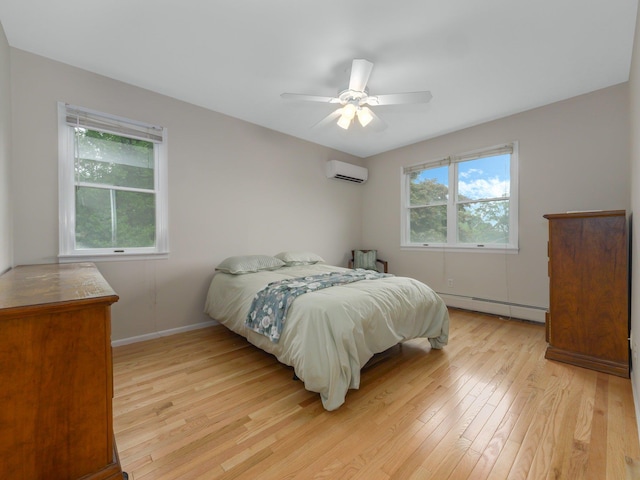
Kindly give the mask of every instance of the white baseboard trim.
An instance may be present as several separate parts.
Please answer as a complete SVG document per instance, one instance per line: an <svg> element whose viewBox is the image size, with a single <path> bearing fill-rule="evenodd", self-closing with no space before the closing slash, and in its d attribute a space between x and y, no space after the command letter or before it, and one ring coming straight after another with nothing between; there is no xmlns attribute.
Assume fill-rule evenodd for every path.
<svg viewBox="0 0 640 480"><path fill-rule="evenodd" d="M219 324L216 320L208 321L185 326L142 335L112 341L112 347L116 347L158 338L184 332L200 329Z"/></svg>
<svg viewBox="0 0 640 480"><path fill-rule="evenodd" d="M438 293L440 297L444 300L447 306L451 307L509 317L541 323L545 323L545 313L547 309L543 307L539 307L515 304L506 302L500 302L484 299L442 293Z"/></svg>
<svg viewBox="0 0 640 480"><path fill-rule="evenodd" d="M545 316L546 308L520 305L499 302L483 299L440 293L437 294L444 300L447 306L451 307L509 317L532 321L540 323L545 323ZM184 332L200 329L219 324L216 320L209 321L137 336L112 341L112 346L114 347L131 344ZM637 416L640 422L640 415Z"/></svg>
<svg viewBox="0 0 640 480"><path fill-rule="evenodd" d="M632 391L634 402L638 431L639 439L640 437L640 396L638 390L638 386L634 378L633 371L633 363L632 365L630 378L631 376Z"/></svg>

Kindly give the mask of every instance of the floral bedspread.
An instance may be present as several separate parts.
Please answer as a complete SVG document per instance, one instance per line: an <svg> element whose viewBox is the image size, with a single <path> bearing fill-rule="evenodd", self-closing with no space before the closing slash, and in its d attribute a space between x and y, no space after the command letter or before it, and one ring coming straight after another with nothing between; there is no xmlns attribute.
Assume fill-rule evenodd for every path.
<svg viewBox="0 0 640 480"><path fill-rule="evenodd" d="M270 283L256 294L253 300L245 323L247 327L258 333L265 335L274 343L278 342L286 321L286 315L289 308L295 298L303 294L334 286L350 283L362 280L368 280L389 277L394 275L381 273L370 270L356 269L357 270L325 273L316 275L287 279Z"/></svg>

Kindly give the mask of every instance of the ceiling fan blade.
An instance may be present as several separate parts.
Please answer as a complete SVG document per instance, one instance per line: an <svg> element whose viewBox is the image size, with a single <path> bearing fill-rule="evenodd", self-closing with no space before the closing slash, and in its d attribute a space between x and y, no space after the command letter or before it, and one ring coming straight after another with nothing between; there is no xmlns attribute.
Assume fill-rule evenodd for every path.
<svg viewBox="0 0 640 480"><path fill-rule="evenodd" d="M321 128L326 126L334 122L337 118L341 116L342 112L342 108L338 108L311 127L312 128Z"/></svg>
<svg viewBox="0 0 640 480"><path fill-rule="evenodd" d="M369 96L366 103L373 106L384 105L413 104L416 103L428 103L432 98L432 94L428 91L421 91L417 92L377 95Z"/></svg>
<svg viewBox="0 0 640 480"><path fill-rule="evenodd" d="M349 90L360 92L364 92L374 64L364 59L353 59L349 85Z"/></svg>
<svg viewBox="0 0 640 480"><path fill-rule="evenodd" d="M335 97L321 96L301 94L288 93L284 93L280 95L284 100L297 101L304 101L324 103L340 103L339 99Z"/></svg>

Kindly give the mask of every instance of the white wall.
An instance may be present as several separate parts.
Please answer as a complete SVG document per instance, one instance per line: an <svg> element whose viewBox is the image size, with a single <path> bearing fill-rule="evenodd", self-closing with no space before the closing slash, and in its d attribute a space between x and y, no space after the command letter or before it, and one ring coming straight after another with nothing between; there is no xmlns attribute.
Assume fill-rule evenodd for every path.
<svg viewBox="0 0 640 480"><path fill-rule="evenodd" d="M0 273L6 272L13 264L12 237L13 239L12 223L10 170L11 150L11 95L10 72L10 49L2 25L0 25Z"/></svg>
<svg viewBox="0 0 640 480"><path fill-rule="evenodd" d="M378 248L381 257L389 261L391 273L415 277L443 293L539 307L540 314L549 305L546 250L547 226L542 214L585 209L630 209L628 85L624 84L481 125L362 160L141 89L18 50L10 49L13 93L13 162L14 264L57 262L57 141L56 102L60 100L169 127L170 153L170 226L171 258L165 261L103 262L98 266L122 298L114 307L113 339L122 339L195 324L208 320L200 310L213 267L226 256L249 253L274 253L287 249L316 251L331 263L344 264L351 247ZM513 140L520 141L520 252L516 255L402 251L400 247L400 174L401 166ZM333 158L368 165L371 179L363 186L324 179L324 161ZM447 287L446 279L454 278L454 288Z"/></svg>
<svg viewBox="0 0 640 480"><path fill-rule="evenodd" d="M640 427L640 368L637 368L638 364L640 337L640 208L640 133L640 83L640 9L636 25L636 30L629 84L630 98L630 143L631 153L630 157L631 173L630 177L631 189L631 209L632 213L631 244L631 318L632 352L632 366L631 377L633 386L637 420Z"/></svg>
<svg viewBox="0 0 640 480"><path fill-rule="evenodd" d="M58 247L57 134L56 101L62 101L168 127L169 148L170 258L166 260L102 262L97 266L121 298L113 308L113 339L118 340L191 325L210 320L203 313L204 299L215 265L228 256L247 254L275 254L282 250L314 251L331 263L346 265L348 251L360 242L362 228L360 219L362 186L326 179L324 172L325 161L335 158L360 164L362 160L179 101L15 49L11 49L11 68L13 88L13 160L15 264L51 263L57 261Z"/></svg>
<svg viewBox="0 0 640 480"><path fill-rule="evenodd" d="M628 85L623 84L487 123L370 158L366 164L370 169L370 179L364 189L364 218L363 231L364 247L377 248L393 273L414 277L428 284L438 292L546 308L548 304L547 250L547 223L542 214L589 209L629 209ZM454 253L400 250L401 167L453 154L513 141L519 141L519 254ZM454 279L454 288L447 287L447 279ZM534 311L544 319L543 311Z"/></svg>

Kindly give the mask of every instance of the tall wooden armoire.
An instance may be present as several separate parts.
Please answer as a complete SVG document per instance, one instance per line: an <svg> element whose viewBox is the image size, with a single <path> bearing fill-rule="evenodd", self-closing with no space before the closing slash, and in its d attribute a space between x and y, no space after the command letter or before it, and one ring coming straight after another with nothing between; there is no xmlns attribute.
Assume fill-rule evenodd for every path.
<svg viewBox="0 0 640 480"><path fill-rule="evenodd" d="M581 212L543 215L549 221L548 266L550 281L550 305L546 320L546 334L548 345L545 357L551 359L624 377L629 377L629 285L627 223L625 210L609 211Z"/></svg>

